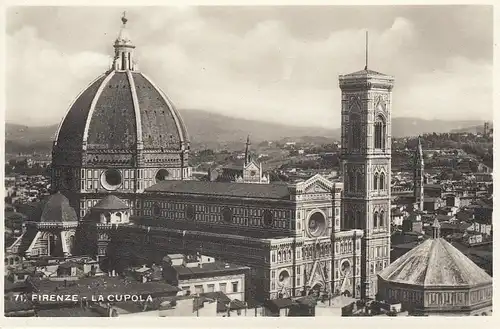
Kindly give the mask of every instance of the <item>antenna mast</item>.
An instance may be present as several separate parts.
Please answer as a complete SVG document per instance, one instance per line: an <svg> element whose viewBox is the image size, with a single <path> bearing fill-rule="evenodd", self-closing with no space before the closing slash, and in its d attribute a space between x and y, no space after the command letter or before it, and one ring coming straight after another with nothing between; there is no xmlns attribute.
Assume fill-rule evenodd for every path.
<svg viewBox="0 0 500 329"><path fill-rule="evenodd" d="M366 31L365 42L365 70L369 69L368 68L368 31Z"/></svg>

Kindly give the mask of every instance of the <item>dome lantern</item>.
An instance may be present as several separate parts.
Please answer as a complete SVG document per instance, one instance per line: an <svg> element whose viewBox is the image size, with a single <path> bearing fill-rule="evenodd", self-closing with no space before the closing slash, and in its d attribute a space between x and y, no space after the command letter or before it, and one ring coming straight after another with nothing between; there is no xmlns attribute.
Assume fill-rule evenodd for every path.
<svg viewBox="0 0 500 329"><path fill-rule="evenodd" d="M134 52L135 46L132 42L127 29L126 25L128 21L126 17L126 13L124 11L122 18L121 17L122 25L119 34L114 44L115 54L113 62L113 66L114 70L121 71L136 71L136 65L134 59Z"/></svg>

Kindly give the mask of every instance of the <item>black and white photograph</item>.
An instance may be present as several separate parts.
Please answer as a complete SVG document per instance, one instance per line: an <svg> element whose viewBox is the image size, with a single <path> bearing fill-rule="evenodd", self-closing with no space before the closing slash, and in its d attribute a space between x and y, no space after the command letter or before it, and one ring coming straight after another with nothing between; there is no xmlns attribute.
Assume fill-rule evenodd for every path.
<svg viewBox="0 0 500 329"><path fill-rule="evenodd" d="M4 121L4 317L72 318L77 317L152 318L175 317L448 317L493 315L493 201L494 5L306 5L181 5L147 6L142 3L95 7L90 3L86 6L5 6Z"/></svg>

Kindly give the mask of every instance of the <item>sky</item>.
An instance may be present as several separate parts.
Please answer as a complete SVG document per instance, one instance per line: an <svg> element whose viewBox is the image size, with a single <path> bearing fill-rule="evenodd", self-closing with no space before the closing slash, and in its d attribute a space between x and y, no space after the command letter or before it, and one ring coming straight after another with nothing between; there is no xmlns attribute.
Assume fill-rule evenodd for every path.
<svg viewBox="0 0 500 329"><path fill-rule="evenodd" d="M395 77L392 116L449 120L492 120L493 68L493 9L489 6L304 6L184 7L11 7L7 9L6 32L6 122L37 126L59 123L74 99L90 82L109 68L113 51L112 45L121 27L121 12L127 10L129 35L136 46L135 55L140 69L165 91L179 110L199 109L230 116L305 126L316 126L336 128L340 126L340 92L337 76L363 69L365 62L365 31L369 31L369 68Z"/></svg>

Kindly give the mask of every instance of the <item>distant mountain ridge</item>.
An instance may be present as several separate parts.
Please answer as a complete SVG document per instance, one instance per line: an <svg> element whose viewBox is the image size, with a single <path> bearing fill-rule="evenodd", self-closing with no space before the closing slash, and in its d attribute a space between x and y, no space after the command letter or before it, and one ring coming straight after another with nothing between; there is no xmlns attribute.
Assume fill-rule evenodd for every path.
<svg viewBox="0 0 500 329"><path fill-rule="evenodd" d="M250 135L252 143L273 140L279 140L285 138L296 139L307 136L314 137L323 137L333 140L340 140L340 128L304 127L293 126L277 123L231 117L202 110L182 110L181 114L191 136L192 145L193 149L226 147L230 149L241 148L241 144L245 141L247 135ZM30 150L38 150L38 152L50 152L58 124L40 127L30 127L17 124L6 123L6 153L30 152ZM413 118L401 118L392 118L392 136L396 138L436 132L437 133L446 133L455 130L469 130L482 125L484 121L476 120L447 121L443 120L428 120ZM340 127L340 120L335 124Z"/></svg>

